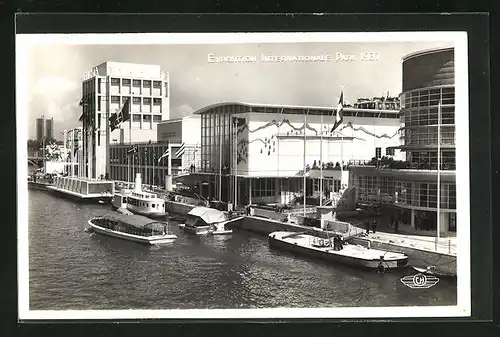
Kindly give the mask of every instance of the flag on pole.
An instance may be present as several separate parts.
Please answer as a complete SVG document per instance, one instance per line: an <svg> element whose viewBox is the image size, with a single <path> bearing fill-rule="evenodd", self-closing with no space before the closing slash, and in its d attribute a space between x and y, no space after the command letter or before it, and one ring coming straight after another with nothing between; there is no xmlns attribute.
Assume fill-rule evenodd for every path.
<svg viewBox="0 0 500 337"><path fill-rule="evenodd" d="M130 97L128 97L126 101L118 112L110 116L109 119L111 131L114 131L121 123L126 121L130 119Z"/></svg>
<svg viewBox="0 0 500 337"><path fill-rule="evenodd" d="M126 155L123 161L125 162L131 155L134 155L138 153L138 146L136 145L134 146L133 146L129 149L127 150Z"/></svg>
<svg viewBox="0 0 500 337"><path fill-rule="evenodd" d="M158 165L160 163L161 159L170 155L170 150L168 149L159 157L158 161Z"/></svg>
<svg viewBox="0 0 500 337"><path fill-rule="evenodd" d="M331 131L332 132L340 125L342 124L343 120L343 91L342 91L340 96L337 108L336 114L336 118L335 123Z"/></svg>
<svg viewBox="0 0 500 337"><path fill-rule="evenodd" d="M87 104L88 98L87 99L84 95L84 97L82 97L79 103L79 106L82 107L89 105ZM82 122L84 118L84 114L83 112L79 119L80 122Z"/></svg>
<svg viewBox="0 0 500 337"><path fill-rule="evenodd" d="M180 148L177 150L175 154L176 158L181 158L182 156L185 152L185 143L182 143Z"/></svg>

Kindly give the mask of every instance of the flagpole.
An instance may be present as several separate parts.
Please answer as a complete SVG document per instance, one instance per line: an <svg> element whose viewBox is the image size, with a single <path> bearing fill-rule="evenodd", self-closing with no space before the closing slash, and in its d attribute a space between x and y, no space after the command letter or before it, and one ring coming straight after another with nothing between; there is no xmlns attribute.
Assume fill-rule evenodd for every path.
<svg viewBox="0 0 500 337"><path fill-rule="evenodd" d="M438 135L438 141L437 166L438 164L437 171L437 232L436 251L437 249L437 241L439 241L440 237L440 182L440 177L441 153L440 155L441 147L441 129L440 131L441 123L441 102L440 100L438 107L438 129L437 127Z"/></svg>
<svg viewBox="0 0 500 337"><path fill-rule="evenodd" d="M234 175L234 204L233 208L236 209L237 201L237 147L237 119L234 119L233 148L233 159L234 171L233 169Z"/></svg>
<svg viewBox="0 0 500 337"><path fill-rule="evenodd" d="M277 148L278 148L277 154L278 162L278 178L280 182L280 205L282 202L282 191L283 187L282 184L282 180L283 180L280 173L280 129L283 122L283 109L285 108L282 108L280 112L280 118L278 126Z"/></svg>
<svg viewBox="0 0 500 337"><path fill-rule="evenodd" d="M341 172L340 186L339 193L341 189L342 191L343 173L343 147L344 139L343 134L343 130L342 128L339 130L341 134L341 164L340 162ZM341 90L340 103L342 108L340 109L343 109L343 105L344 101L343 96L343 87L342 85ZM343 122L343 118L341 115L340 120L342 124ZM340 114L340 112L338 108L337 109L337 114Z"/></svg>
<svg viewBox="0 0 500 337"><path fill-rule="evenodd" d="M221 183L222 176L221 172L222 166L222 132L220 124L219 126L219 197L219 201L222 201L222 194L221 190L222 186L222 181Z"/></svg>
<svg viewBox="0 0 500 337"><path fill-rule="evenodd" d="M303 149L304 153L303 158L303 190L304 194L303 199L304 204L303 209L303 215L305 218L306 214L306 131L307 117L308 109L307 111L304 115L304 142Z"/></svg>
<svg viewBox="0 0 500 337"><path fill-rule="evenodd" d="M323 164L322 154L323 134L323 114L321 114L321 120L320 125L321 123L320 130L320 172L320 206L322 206L323 194L323 172L322 168Z"/></svg>
<svg viewBox="0 0 500 337"><path fill-rule="evenodd" d="M168 166L167 173L169 177L169 188L171 192L173 190L172 181L173 181L172 176L172 160L171 162L172 154L172 147L170 142L169 141L168 148Z"/></svg>
<svg viewBox="0 0 500 337"><path fill-rule="evenodd" d="M156 149L155 145L153 145L153 159L152 176L152 190L154 190L155 180L155 170L156 150Z"/></svg>
<svg viewBox="0 0 500 337"><path fill-rule="evenodd" d="M343 145L344 139L342 129L340 130L341 136L341 164L340 162L341 172L340 189L342 189L343 171Z"/></svg>
<svg viewBox="0 0 500 337"><path fill-rule="evenodd" d="M132 171L133 172L129 172L129 183L131 183L134 179L135 167L134 169L135 153L132 153ZM132 121L132 117L130 113L129 128L129 143L131 147L133 146L132 143L132 135L131 131ZM130 155L129 157L129 164L130 162ZM130 171L130 167L129 166L129 171ZM131 173L133 174L130 174Z"/></svg>

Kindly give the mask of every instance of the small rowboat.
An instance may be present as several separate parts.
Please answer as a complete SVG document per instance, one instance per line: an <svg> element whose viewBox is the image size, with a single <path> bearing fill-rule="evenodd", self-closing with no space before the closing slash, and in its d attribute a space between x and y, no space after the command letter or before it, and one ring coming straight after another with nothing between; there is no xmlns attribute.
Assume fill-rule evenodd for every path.
<svg viewBox="0 0 500 337"><path fill-rule="evenodd" d="M426 268L421 268L414 266L412 266L413 269L422 274L436 276L436 277L447 278L455 278L456 276L455 274L440 272L442 271L437 270L436 266L430 266Z"/></svg>

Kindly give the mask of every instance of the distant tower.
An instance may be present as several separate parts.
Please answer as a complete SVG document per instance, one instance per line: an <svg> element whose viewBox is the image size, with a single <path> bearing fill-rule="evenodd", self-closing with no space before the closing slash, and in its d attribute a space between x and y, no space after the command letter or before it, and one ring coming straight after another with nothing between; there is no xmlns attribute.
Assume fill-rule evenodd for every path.
<svg viewBox="0 0 500 337"><path fill-rule="evenodd" d="M44 117L42 116L41 118L37 118L36 121L36 140L39 142L41 142L44 136Z"/></svg>
<svg viewBox="0 0 500 337"><path fill-rule="evenodd" d="M54 131L53 126L54 128L53 118L49 119L45 119L45 135L46 139L53 139L54 137Z"/></svg>

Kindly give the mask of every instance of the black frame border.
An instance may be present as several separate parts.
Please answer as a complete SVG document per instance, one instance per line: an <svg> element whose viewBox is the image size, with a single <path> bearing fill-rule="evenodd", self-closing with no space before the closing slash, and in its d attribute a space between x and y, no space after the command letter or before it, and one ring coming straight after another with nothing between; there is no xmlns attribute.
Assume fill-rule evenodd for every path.
<svg viewBox="0 0 500 337"><path fill-rule="evenodd" d="M471 254L472 314L470 321L491 322L493 318L493 289L492 236L492 213L490 132L496 131L490 123L490 92L489 15L477 13L459 14L356 14L352 15L270 14L259 15L253 14L171 14L167 15L159 14L17 14L15 21L16 33L91 33L192 32L297 32L422 31L468 31L470 148ZM123 335L152 334L160 332L199 334L217 331L215 326L223 327L225 333L238 334L243 330L250 335L262 333L262 329L271 334L281 332L288 334L360 332L356 328L367 326L367 320L339 324L339 320L328 319L316 320L257 320L162 321L160 327L151 320L143 320L140 325L115 324L111 321L61 321L50 324L46 322L19 322L16 334L31 334L36 331L52 335L72 329L73 334L81 335L111 333ZM444 319L426 319L429 324L416 324L409 330L406 323L414 319L393 319L375 320L368 327L372 335L380 327L387 334L404 332L408 335L427 334L431 331L447 334L448 325L469 318ZM15 311L2 309L9 318L17 319L17 260L6 272L14 277L14 282L7 282L3 288L9 290L6 298ZM9 227L7 235L11 243L2 247L2 251L8 249L3 256L17 256L15 227ZM13 151L4 151L11 162L15 160L15 132L2 133L2 144L13 144ZM478 323L460 324L459 332L464 333L478 333ZM14 203L13 207L6 207L10 217L16 224L15 201L11 199ZM11 55L12 66L8 77L15 81L14 51ZM14 126L11 131L15 130L15 114L8 115L6 122ZM6 186L15 190L15 180L9 180ZM11 96L12 111L15 111L15 92ZM6 169L7 174L16 174L15 166ZM381 326L382 322L394 322L394 324ZM134 323L138 320L130 320L121 323ZM490 324L487 329L495 328Z"/></svg>

